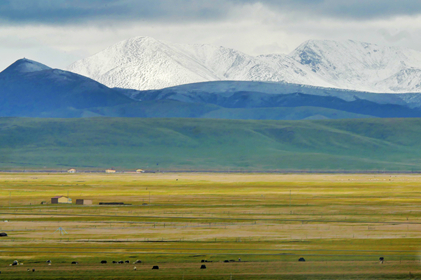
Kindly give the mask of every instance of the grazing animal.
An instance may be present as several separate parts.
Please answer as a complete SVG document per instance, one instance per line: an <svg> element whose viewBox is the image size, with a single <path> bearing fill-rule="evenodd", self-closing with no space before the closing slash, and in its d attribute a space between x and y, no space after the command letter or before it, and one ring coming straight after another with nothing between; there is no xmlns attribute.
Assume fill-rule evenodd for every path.
<svg viewBox="0 0 421 280"><path fill-rule="evenodd" d="M201 265L200 269L206 269L206 265Z"/></svg>
<svg viewBox="0 0 421 280"><path fill-rule="evenodd" d="M136 266L135 268L134 266L134 270L137 270Z"/></svg>
<svg viewBox="0 0 421 280"><path fill-rule="evenodd" d="M205 261L206 260L201 260L201 263L204 263Z"/></svg>
<svg viewBox="0 0 421 280"><path fill-rule="evenodd" d="M116 264L118 262L116 261L112 261L113 264Z"/></svg>
<svg viewBox="0 0 421 280"><path fill-rule="evenodd" d="M70 264L77 264L79 263L74 261Z"/></svg>
<svg viewBox="0 0 421 280"><path fill-rule="evenodd" d="M224 263L228 263L230 261L228 260L224 260Z"/></svg>
<svg viewBox="0 0 421 280"><path fill-rule="evenodd" d="M139 264L143 262L141 260L137 260L133 263L135 264Z"/></svg>
<svg viewBox="0 0 421 280"><path fill-rule="evenodd" d="M155 270L155 269L158 270L159 268L159 266L153 266L152 269Z"/></svg>
<svg viewBox="0 0 421 280"><path fill-rule="evenodd" d="M379 260L382 265L384 261L384 257L380 257Z"/></svg>
<svg viewBox="0 0 421 280"><path fill-rule="evenodd" d="M126 260L125 263L128 264L131 262L128 260Z"/></svg>
<svg viewBox="0 0 421 280"><path fill-rule="evenodd" d="M32 272L35 272L35 269L32 269Z"/></svg>
<svg viewBox="0 0 421 280"><path fill-rule="evenodd" d="M107 264L107 261L105 260L103 260L102 259L101 264Z"/></svg>
<svg viewBox="0 0 421 280"><path fill-rule="evenodd" d="M301 262L305 262L305 260L302 256L301 259L300 257L298 261Z"/></svg>
<svg viewBox="0 0 421 280"><path fill-rule="evenodd" d="M46 263L51 263L51 260L47 260Z"/></svg>
<svg viewBox="0 0 421 280"><path fill-rule="evenodd" d="M120 261L117 263L121 264L124 264L124 261Z"/></svg>

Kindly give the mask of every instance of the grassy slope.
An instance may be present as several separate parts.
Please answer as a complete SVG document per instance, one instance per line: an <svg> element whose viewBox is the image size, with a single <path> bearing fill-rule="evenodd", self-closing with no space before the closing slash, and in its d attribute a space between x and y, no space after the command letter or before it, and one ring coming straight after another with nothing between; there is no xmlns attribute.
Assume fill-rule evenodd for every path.
<svg viewBox="0 0 421 280"><path fill-rule="evenodd" d="M0 118L0 157L1 167L70 167L101 168L113 166L117 168L181 169L250 170L301 169L328 170L421 170L420 152L421 119L366 119L315 121L271 121L195 119L154 119L120 118L54 119Z"/></svg>
<svg viewBox="0 0 421 280"><path fill-rule="evenodd" d="M223 108L217 105L197 103L188 103L170 100L160 100L156 101L146 101L120 105L116 106L96 108L90 109L93 113L110 117L131 117L154 118L205 118L228 119L244 119L267 120L290 120L313 119L335 119L358 118L372 118L372 116L364 115L326 108L306 106L298 107L253 108ZM49 116L56 117L61 113L63 117L75 117L76 113L72 111L65 115L62 110L59 112L54 112ZM43 117L50 117L46 115Z"/></svg>
<svg viewBox="0 0 421 280"><path fill-rule="evenodd" d="M265 119L270 120L290 120L313 119L334 119L357 118L372 118L372 116L364 115L326 108L305 106L300 107L286 107L264 108L223 108L207 113L202 116L204 118L236 119L252 119L261 120Z"/></svg>

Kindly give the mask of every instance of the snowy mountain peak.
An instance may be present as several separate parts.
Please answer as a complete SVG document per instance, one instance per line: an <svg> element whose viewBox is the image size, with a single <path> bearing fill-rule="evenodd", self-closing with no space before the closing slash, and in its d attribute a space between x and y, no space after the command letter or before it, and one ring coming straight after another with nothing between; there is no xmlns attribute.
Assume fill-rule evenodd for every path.
<svg viewBox="0 0 421 280"><path fill-rule="evenodd" d="M410 50L402 49L394 47L385 47L367 43L349 40L345 41L319 41L315 40L305 42L289 55L295 60L304 66L307 71L312 71L329 83L334 87L367 91L380 92L403 92L418 91L418 89L403 86L391 85L384 83L380 87L380 82L393 76L397 73L407 68L421 66L421 53Z"/></svg>
<svg viewBox="0 0 421 280"><path fill-rule="evenodd" d="M305 42L289 55L263 55L254 57L232 49L217 46L196 44L192 45L163 42L150 37L136 37L118 43L92 56L76 62L68 67L70 71L89 77L111 87L129 88L142 90L149 89L157 89L184 84L209 81L227 80L250 81L285 82L317 86L376 92L419 92L420 76L418 72L421 68L421 53L416 51L391 47L384 47L372 44L349 40L345 41L311 40Z"/></svg>
<svg viewBox="0 0 421 280"><path fill-rule="evenodd" d="M3 71L6 73L11 72L26 73L47 70L51 69L51 68L45 65L35 61L24 58L18 60L12 64Z"/></svg>

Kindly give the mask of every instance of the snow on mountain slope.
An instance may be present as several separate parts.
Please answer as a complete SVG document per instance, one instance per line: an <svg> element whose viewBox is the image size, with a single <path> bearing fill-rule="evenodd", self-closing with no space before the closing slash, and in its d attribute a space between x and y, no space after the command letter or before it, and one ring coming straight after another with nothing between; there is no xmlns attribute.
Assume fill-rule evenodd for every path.
<svg viewBox="0 0 421 280"><path fill-rule="evenodd" d="M90 57L80 60L69 66L68 70L91 78L110 87L114 87L138 89L158 89L177 85L207 81L228 80L246 80L281 81L288 80L296 83L329 85L311 73L307 73L294 61L290 59L279 59L269 62L267 57L262 58L250 56L232 49L207 45L186 45L165 43L148 37L137 37L116 44ZM282 71L281 67L291 69L291 71Z"/></svg>
<svg viewBox="0 0 421 280"><path fill-rule="evenodd" d="M382 89L386 92L391 90L398 92L421 92L421 69L415 68L406 68L401 70L395 74L386 79L376 83L376 87Z"/></svg>
<svg viewBox="0 0 421 280"><path fill-rule="evenodd" d="M404 92L418 90L413 87L407 87L403 84L413 82L406 79L394 83L392 77L401 71L414 67L421 67L421 53L410 50L390 47L382 47L372 44L350 41L307 41L296 49L290 56L301 64L305 66L308 71L313 71L334 87L364 91L385 92Z"/></svg>
<svg viewBox="0 0 421 280"><path fill-rule="evenodd" d="M397 93L404 92L420 92L421 74L421 52L391 47L382 47L372 44L350 41L306 41L289 55L265 55L254 57L232 49L207 45L186 45L163 42L147 37L136 37L116 44L90 57L80 60L69 66L68 70L91 78L110 87L128 88L141 90L150 89L158 89L185 84L209 81L222 81L226 80L247 81L284 82L299 84L364 91Z"/></svg>
<svg viewBox="0 0 421 280"><path fill-rule="evenodd" d="M270 95L281 95L299 93L311 95L336 97L346 101L354 101L358 99L366 100L380 104L392 104L405 106L413 103L415 108L421 106L421 94L414 93L404 94L385 94L330 88L318 87L281 82L238 81L214 81L212 82L205 82L181 85L158 90L137 91L135 90L120 90L124 94L135 100L142 100L146 97L154 100L167 99L175 100L185 102L202 102L208 99L213 99L230 97L239 92L245 92L252 93L256 97L260 92L263 96Z"/></svg>

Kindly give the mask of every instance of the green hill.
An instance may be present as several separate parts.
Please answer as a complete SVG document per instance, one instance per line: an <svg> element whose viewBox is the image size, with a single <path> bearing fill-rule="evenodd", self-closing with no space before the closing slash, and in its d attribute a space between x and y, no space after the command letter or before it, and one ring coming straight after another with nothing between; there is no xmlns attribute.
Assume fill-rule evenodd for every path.
<svg viewBox="0 0 421 280"><path fill-rule="evenodd" d="M102 118L65 119L10 118L0 118L0 168L62 168L73 167L91 169L111 167L128 169L141 168L152 170L323 170L421 170L421 119L363 119L299 121L218 120L214 119L181 119Z"/></svg>
<svg viewBox="0 0 421 280"><path fill-rule="evenodd" d="M203 118L233 119L243 119L266 120L289 120L320 119L340 119L363 118L373 118L373 116L351 113L333 109L308 106L302 106L298 107L290 107L256 108L220 108L220 109L211 111L201 116Z"/></svg>

